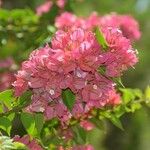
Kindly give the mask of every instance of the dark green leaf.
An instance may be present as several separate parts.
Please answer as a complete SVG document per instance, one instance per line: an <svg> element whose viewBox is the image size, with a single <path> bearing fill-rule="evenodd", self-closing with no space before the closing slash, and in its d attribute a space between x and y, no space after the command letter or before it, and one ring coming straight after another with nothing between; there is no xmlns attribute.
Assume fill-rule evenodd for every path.
<svg viewBox="0 0 150 150"><path fill-rule="evenodd" d="M7 132L8 134L9 136L10 134L11 126L12 124L10 120L6 117L4 116L5 117L0 117L0 128Z"/></svg>
<svg viewBox="0 0 150 150"><path fill-rule="evenodd" d="M119 121L119 117L118 119L115 115L111 115L111 117L109 119L114 125L122 130L124 130L124 129L120 120Z"/></svg>
<svg viewBox="0 0 150 150"><path fill-rule="evenodd" d="M116 78L113 78L113 81L119 86L125 88L125 86L124 86L120 77Z"/></svg>
<svg viewBox="0 0 150 150"><path fill-rule="evenodd" d="M63 90L62 93L62 98L64 103L71 112L72 110L72 109L75 103L75 94L69 89L65 89L67 90Z"/></svg>
<svg viewBox="0 0 150 150"><path fill-rule="evenodd" d="M81 125L77 125L72 128L74 132L74 140L75 140L77 144L85 144L87 140L87 134L85 130L81 127L79 126Z"/></svg>
<svg viewBox="0 0 150 150"><path fill-rule="evenodd" d="M28 105L31 101L32 92L30 91L25 92L20 98L19 96L19 105L21 106Z"/></svg>
<svg viewBox="0 0 150 150"><path fill-rule="evenodd" d="M39 135L40 135L41 131L43 127L44 122L44 118L43 114L39 113L35 114L34 113L35 125L35 129L36 131L34 132L38 132L34 134Z"/></svg>

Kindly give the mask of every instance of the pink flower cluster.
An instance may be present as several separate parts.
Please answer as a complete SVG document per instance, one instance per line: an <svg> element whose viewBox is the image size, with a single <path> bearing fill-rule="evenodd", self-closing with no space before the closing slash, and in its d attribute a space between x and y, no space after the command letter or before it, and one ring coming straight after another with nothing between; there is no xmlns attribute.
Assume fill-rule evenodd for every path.
<svg viewBox="0 0 150 150"><path fill-rule="evenodd" d="M33 93L32 100L32 104L26 108L27 111L34 112L44 112L46 119L51 119L55 117L59 118L61 122L66 124L68 120L72 117L78 118L84 115L94 108L98 108L103 107L106 105L115 105L120 103L119 95L117 95L114 88L115 84L109 77L116 77L121 75L123 71L132 66L137 62L136 52L132 47L130 41L122 35L121 31L116 28L106 27L101 29L108 44L108 49L104 50L102 46L98 43L95 35L92 31L79 28L73 28L66 31L62 30L58 30L55 35L51 42L51 44L39 49L32 52L28 60L23 63L21 69L16 76L17 80L14 82L15 92L16 96L20 96L24 92L29 89L32 89ZM71 113L67 108L63 103L61 95L63 90L69 89L75 94L76 98L75 104ZM104 74L100 74L99 70L105 68Z"/></svg>
<svg viewBox="0 0 150 150"><path fill-rule="evenodd" d="M28 149L29 147L29 150L43 150L43 149L38 143L35 139L31 140L29 135L24 135L23 137L17 136L16 136L12 139L16 142L19 142L25 144L23 145L27 146Z"/></svg>
<svg viewBox="0 0 150 150"><path fill-rule="evenodd" d="M52 7L54 2L51 0L46 0L45 2L36 8L36 12L38 16L42 16L41 15L50 11ZM60 8L64 8L66 2L65 1L67 0L56 0L56 5Z"/></svg>
<svg viewBox="0 0 150 150"><path fill-rule="evenodd" d="M114 13L108 15L102 16L98 16L95 12L91 14L88 18L77 17L77 16L73 14L68 12L65 12L56 18L56 19L55 23L56 27L60 29L71 28L81 27L85 29L89 29L91 30L95 28L96 26L103 27L111 27L120 29L125 37L131 40L137 40L139 39L141 34L140 35L139 26L136 20L132 17L128 15L118 15Z"/></svg>

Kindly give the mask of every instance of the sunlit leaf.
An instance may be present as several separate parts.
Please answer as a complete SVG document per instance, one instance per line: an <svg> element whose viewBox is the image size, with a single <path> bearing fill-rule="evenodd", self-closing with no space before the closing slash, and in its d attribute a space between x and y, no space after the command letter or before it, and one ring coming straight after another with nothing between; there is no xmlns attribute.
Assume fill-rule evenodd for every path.
<svg viewBox="0 0 150 150"><path fill-rule="evenodd" d="M96 38L99 44L105 49L108 47L108 44L100 28L98 26L96 29L95 35L96 33Z"/></svg>
<svg viewBox="0 0 150 150"><path fill-rule="evenodd" d="M32 114L28 113L21 113L21 120L23 124L23 125L28 133L29 135L33 135L34 133L35 127L35 123L34 116Z"/></svg>

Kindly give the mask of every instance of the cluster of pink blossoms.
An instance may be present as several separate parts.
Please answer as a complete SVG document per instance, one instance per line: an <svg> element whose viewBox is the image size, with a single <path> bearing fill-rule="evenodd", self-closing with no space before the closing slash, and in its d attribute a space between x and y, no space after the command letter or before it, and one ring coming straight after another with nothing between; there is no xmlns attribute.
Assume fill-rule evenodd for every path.
<svg viewBox="0 0 150 150"><path fill-rule="evenodd" d="M32 52L28 60L23 63L21 69L16 76L17 80L14 82L15 92L16 96L20 96L24 92L29 89L32 89L33 93L32 100L32 104L26 108L27 111L34 112L43 112L48 120L56 117L60 119L62 123L66 123L72 117L78 118L89 112L91 109L104 107L106 105L115 105L120 103L119 95L116 94L114 86L115 86L114 82L109 77L117 77L121 75L123 71L132 66L137 62L136 52L132 47L129 39L125 38L120 30L116 28L106 27L101 29L103 33L109 46L107 50L104 50L102 46L98 43L95 35L92 31L80 28L73 28L66 31L62 30L58 30L55 35L51 42L51 44L39 49ZM61 95L63 90L69 89L75 94L76 98L75 104L71 113L67 108L63 103ZM105 68L105 74L101 74L99 71L100 68Z"/></svg>
<svg viewBox="0 0 150 150"><path fill-rule="evenodd" d="M118 15L114 13L107 15L102 16L98 16L96 12L92 13L88 18L77 17L77 16L73 14L68 12L65 12L61 14L61 15L56 18L56 22L55 23L56 27L60 29L71 28L81 27L85 29L89 29L91 30L96 27L94 26L105 27L111 27L120 29L125 37L130 39L131 40L137 40L140 38L140 34L138 22L131 16L127 15Z"/></svg>
<svg viewBox="0 0 150 150"><path fill-rule="evenodd" d="M44 13L46 13L50 11L52 7L54 2L51 0L46 0L45 2L36 8L36 12L38 16L40 16ZM64 8L66 1L67 0L56 0L56 2L55 2L58 7L60 8Z"/></svg>

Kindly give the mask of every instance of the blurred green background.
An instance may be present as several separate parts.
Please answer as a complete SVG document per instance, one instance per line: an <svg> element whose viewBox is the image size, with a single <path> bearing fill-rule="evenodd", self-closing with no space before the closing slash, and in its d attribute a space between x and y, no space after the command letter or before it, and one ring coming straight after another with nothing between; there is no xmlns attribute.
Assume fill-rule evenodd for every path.
<svg viewBox="0 0 150 150"><path fill-rule="evenodd" d="M116 12L120 14L129 14L134 16L139 22L142 35L141 39L134 44L135 48L139 51L139 63L135 67L135 69L130 69L123 77L123 82L126 87L143 89L150 84L150 41L149 43L150 35L150 0L84 0L81 2L75 2L72 7L74 13L80 16L88 16L91 12L96 11L101 15L106 14L112 12ZM20 22L14 22L13 25L17 28L7 26L8 29L2 30L0 27L0 58L2 59L9 56L14 56L16 60L16 63L18 63L25 59L31 50L39 46L50 40L50 35L56 30L48 24L53 22L53 16L56 12L55 9L47 15L41 18L36 18L35 14L31 12L27 12L20 17ZM123 117L122 120L125 131L121 131L112 125L108 123L106 130L101 132L96 129L88 135L91 142L95 145L96 150L150 150L150 109L146 108L142 108L141 110L137 111L133 114L128 114ZM11 9L13 10L17 8L26 9L30 8L34 11L37 6L43 2L42 0L3 0L2 8ZM25 22L24 19L29 13L29 17ZM0 22L0 25L5 24L5 22ZM0 17L2 17L2 13L0 13Z"/></svg>

